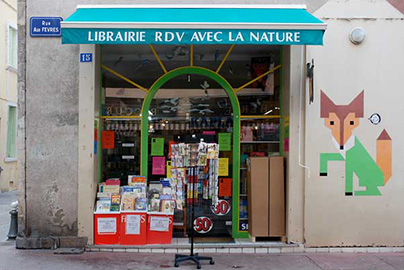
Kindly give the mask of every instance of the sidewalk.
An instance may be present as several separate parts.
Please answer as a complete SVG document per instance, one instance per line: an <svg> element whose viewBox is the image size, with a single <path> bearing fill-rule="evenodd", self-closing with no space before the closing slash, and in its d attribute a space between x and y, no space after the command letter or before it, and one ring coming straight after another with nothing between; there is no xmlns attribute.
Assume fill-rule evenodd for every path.
<svg viewBox="0 0 404 270"><path fill-rule="evenodd" d="M339 269L348 270L404 270L404 255L401 251L397 253L379 253L375 254L367 253L302 253L278 254L274 255L270 254L214 254L215 265L203 264L201 269L217 269L221 270L228 269L234 269L257 270L265 269L282 270L335 270ZM19 250L15 249L12 242L3 243L0 246L0 270L19 269L39 270L70 269L85 270L89 269L122 270L164 269L196 269L196 265L188 264L181 265L179 268L173 268L174 258L174 254L103 252L89 252L79 255L54 255L51 250Z"/></svg>

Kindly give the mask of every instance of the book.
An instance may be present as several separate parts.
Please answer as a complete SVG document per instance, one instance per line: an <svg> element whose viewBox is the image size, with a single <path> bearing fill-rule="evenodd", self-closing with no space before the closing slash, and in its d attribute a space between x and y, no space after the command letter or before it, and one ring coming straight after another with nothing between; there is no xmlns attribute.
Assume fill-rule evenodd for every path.
<svg viewBox="0 0 404 270"><path fill-rule="evenodd" d="M160 199L151 199L150 202L150 211L155 212L159 212L160 210Z"/></svg>
<svg viewBox="0 0 404 270"><path fill-rule="evenodd" d="M116 185L120 186L120 179L118 178L109 178L111 179L107 179L105 182L106 185Z"/></svg>
<svg viewBox="0 0 404 270"><path fill-rule="evenodd" d="M113 212L119 212L120 208L120 205L118 204L111 204L110 207L110 211Z"/></svg>
<svg viewBox="0 0 404 270"><path fill-rule="evenodd" d="M146 178L145 176L129 175L128 178L128 185L136 184L140 183L141 184L145 184L146 182Z"/></svg>
<svg viewBox="0 0 404 270"><path fill-rule="evenodd" d="M160 208L160 212L168 214L172 214L174 211L174 202L171 200L161 200Z"/></svg>
<svg viewBox="0 0 404 270"><path fill-rule="evenodd" d="M113 194L111 197L111 204L118 204L118 206L121 202L121 195L119 194Z"/></svg>
<svg viewBox="0 0 404 270"><path fill-rule="evenodd" d="M100 188L100 192L105 193L120 193L120 186L118 185L101 185Z"/></svg>
<svg viewBox="0 0 404 270"><path fill-rule="evenodd" d="M110 210L110 208L111 204L109 200L100 200L96 202L96 211L99 212L109 212Z"/></svg>
<svg viewBox="0 0 404 270"><path fill-rule="evenodd" d="M129 210L135 210L135 198L133 194L128 193L124 193L122 196L122 204L121 208L126 211Z"/></svg>
<svg viewBox="0 0 404 270"><path fill-rule="evenodd" d="M135 206L136 210L141 211L146 211L147 209L147 199L145 198L136 198L135 202Z"/></svg>

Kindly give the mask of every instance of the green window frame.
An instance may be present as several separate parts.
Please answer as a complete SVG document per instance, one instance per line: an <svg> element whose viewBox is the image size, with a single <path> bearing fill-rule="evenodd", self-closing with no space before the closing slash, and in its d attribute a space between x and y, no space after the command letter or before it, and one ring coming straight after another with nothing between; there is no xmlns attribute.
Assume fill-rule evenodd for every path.
<svg viewBox="0 0 404 270"><path fill-rule="evenodd" d="M17 147L16 143L17 139L17 107L14 105L8 105L7 124L7 132L6 153L6 161L16 161L17 159Z"/></svg>

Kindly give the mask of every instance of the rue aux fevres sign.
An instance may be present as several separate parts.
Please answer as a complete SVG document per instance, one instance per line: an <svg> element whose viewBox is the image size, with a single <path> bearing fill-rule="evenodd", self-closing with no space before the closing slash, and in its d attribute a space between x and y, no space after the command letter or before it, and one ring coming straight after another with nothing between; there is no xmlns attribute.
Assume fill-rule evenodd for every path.
<svg viewBox="0 0 404 270"><path fill-rule="evenodd" d="M33 37L60 37L61 35L61 21L64 20L60 17L31 17L30 20L30 36Z"/></svg>

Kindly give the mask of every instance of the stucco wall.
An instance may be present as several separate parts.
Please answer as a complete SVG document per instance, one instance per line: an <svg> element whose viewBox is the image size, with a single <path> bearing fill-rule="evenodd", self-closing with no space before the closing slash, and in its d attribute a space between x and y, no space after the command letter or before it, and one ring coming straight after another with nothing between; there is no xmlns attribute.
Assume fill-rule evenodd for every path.
<svg viewBox="0 0 404 270"><path fill-rule="evenodd" d="M8 25L10 24L15 27L17 26L17 4L15 0L10 0L6 1L0 1L0 82L0 166L3 170L0 177L0 192L15 189L17 188L18 179L17 172L17 161L5 162L6 158L7 140L7 128L8 108L8 104L16 105L17 99L17 70L9 67L7 63L8 48L7 44L8 40Z"/></svg>
<svg viewBox="0 0 404 270"><path fill-rule="evenodd" d="M305 239L308 246L342 246L403 245L404 235L404 170L403 166L404 110L401 102L404 98L402 78L404 67L404 26L403 15L385 1L330 1L313 14L328 23L323 47L309 47L306 61L315 60L315 102L310 105L306 102L306 163L310 168L312 176L305 178ZM324 119L320 118L320 88L337 105L347 105L364 89L364 115L353 132L373 159L376 160L376 140L384 128L392 138L392 176L385 186L379 187L380 196L350 196L345 196L345 161L332 161L328 163L328 175L319 177L320 153L339 153L338 149L334 146L330 129L325 126ZM368 35L362 44L354 45L348 40L348 35L353 27L363 27ZM362 155L349 163L356 163L362 170L370 171L372 165L365 161ZM354 175L354 192L363 188L358 186L359 182L370 183L372 175L358 177ZM368 119L372 113L380 113L382 121L379 125L373 125Z"/></svg>
<svg viewBox="0 0 404 270"><path fill-rule="evenodd" d="M63 1L35 0L31 1L19 0L19 23L22 28L27 27L27 31L20 29L20 74L19 103L20 107L19 116L19 147L23 149L19 154L20 164L26 164L19 170L20 184L20 234L27 236L42 236L51 235L72 236L77 235L78 197L78 147L79 143L78 130L78 96L79 80L78 55L79 49L78 45L61 45L60 38L30 38L29 33L29 18L33 16L59 16L66 18L74 12L77 4L111 4L111 1ZM199 1L193 4L240 4L303 3L304 1L293 0L287 1L253 1L239 0L237 1ZM137 4L189 4L189 1L138 1ZM119 1L119 4L133 4L133 1ZM314 1L314 7L325 1Z"/></svg>

